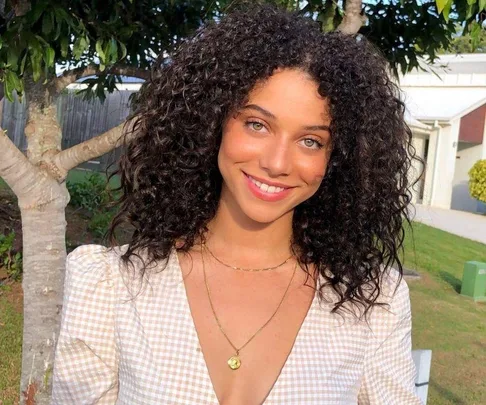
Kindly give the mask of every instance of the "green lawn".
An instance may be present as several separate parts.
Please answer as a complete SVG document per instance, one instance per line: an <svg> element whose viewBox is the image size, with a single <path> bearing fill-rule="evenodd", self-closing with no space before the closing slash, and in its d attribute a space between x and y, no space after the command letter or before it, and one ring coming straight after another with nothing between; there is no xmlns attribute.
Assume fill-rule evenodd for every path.
<svg viewBox="0 0 486 405"><path fill-rule="evenodd" d="M486 403L486 303L474 303L471 299L459 295L464 263L471 260L486 262L486 245L459 237L415 222L413 241L409 232L406 242L405 257L405 265L410 268L416 268L422 275L422 279L408 282L410 288L413 322L412 340L414 349L432 349L432 358L431 379L428 400L428 405L481 405Z"/></svg>
<svg viewBox="0 0 486 405"><path fill-rule="evenodd" d="M22 298L18 295L15 299L6 299L7 294L11 298L12 288L9 286L0 287L0 388L0 405L13 405L18 403L20 374L21 366L22 330L22 316L18 300Z"/></svg>
<svg viewBox="0 0 486 405"><path fill-rule="evenodd" d="M413 349L432 349L432 361L431 380L427 405L486 405L486 325L486 303L477 303L459 294L464 262L471 260L486 262L486 246L415 222L413 242L410 231L407 236L405 255L405 266L419 270L422 276L421 280L409 281L413 319ZM4 293L0 298L0 381L0 404L12 404L17 395L17 390L20 366L21 340L21 316L7 300Z"/></svg>

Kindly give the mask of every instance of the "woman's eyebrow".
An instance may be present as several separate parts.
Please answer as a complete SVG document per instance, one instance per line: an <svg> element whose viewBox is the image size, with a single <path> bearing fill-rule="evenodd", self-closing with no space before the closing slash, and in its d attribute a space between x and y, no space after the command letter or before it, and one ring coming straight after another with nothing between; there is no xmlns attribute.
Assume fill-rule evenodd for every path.
<svg viewBox="0 0 486 405"><path fill-rule="evenodd" d="M304 127L305 130L312 131L316 131L321 130L330 132L330 127L325 125L316 125L312 126L308 126Z"/></svg>
<svg viewBox="0 0 486 405"><path fill-rule="evenodd" d="M256 110L260 112L270 118L275 119L276 119L276 116L272 113L265 109L255 104L250 104L243 107L241 108L244 109L251 109Z"/></svg>
<svg viewBox="0 0 486 405"><path fill-rule="evenodd" d="M276 119L276 116L272 113L265 109L255 104L250 104L243 107L241 108L244 109L252 109L260 112L266 116L273 119ZM310 126L307 126L303 127L304 130L313 131L321 130L326 131L330 131L330 127L325 125L314 125Z"/></svg>

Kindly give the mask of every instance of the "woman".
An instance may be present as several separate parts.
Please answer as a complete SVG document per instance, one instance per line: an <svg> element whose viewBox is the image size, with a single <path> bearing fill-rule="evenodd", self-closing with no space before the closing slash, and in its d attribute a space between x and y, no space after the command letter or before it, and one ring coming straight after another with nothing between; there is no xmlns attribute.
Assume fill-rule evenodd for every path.
<svg viewBox="0 0 486 405"><path fill-rule="evenodd" d="M54 404L383 404L421 404L414 392L414 367L411 356L411 325L409 296L398 256L409 199L407 172L410 165L410 132L403 119L404 107L387 75L386 62L364 39L320 32L315 22L266 5L234 12L217 23L209 24L181 46L170 62L157 68L142 90L134 114L134 136L119 166L123 195L110 235L121 225L130 224L135 228L129 245L108 249L94 244L77 248L68 258L62 326L56 352L53 393ZM398 262L398 271L389 267Z"/></svg>

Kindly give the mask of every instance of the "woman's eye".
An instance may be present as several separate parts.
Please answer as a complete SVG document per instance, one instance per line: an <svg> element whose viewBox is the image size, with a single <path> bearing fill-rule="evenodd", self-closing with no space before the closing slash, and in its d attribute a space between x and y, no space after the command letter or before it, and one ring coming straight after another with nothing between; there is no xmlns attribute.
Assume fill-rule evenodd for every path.
<svg viewBox="0 0 486 405"><path fill-rule="evenodd" d="M320 149L324 146L316 140L311 138L307 138L303 140L303 144L308 148L315 149Z"/></svg>
<svg viewBox="0 0 486 405"><path fill-rule="evenodd" d="M255 121L250 121L246 122L247 127L248 126L253 130L258 132L262 131L265 127L262 123Z"/></svg>

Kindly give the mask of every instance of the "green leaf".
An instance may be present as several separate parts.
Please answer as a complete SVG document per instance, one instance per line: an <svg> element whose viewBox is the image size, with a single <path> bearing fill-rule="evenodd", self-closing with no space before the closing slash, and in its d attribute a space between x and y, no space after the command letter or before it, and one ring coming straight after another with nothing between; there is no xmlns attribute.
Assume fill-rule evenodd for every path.
<svg viewBox="0 0 486 405"><path fill-rule="evenodd" d="M42 33L47 36L48 35L52 32L53 27L52 14L48 14L44 13L42 23Z"/></svg>
<svg viewBox="0 0 486 405"><path fill-rule="evenodd" d="M40 54L34 49L33 49L30 56L33 74L33 77L34 81L38 81L41 75L41 66L42 54Z"/></svg>
<svg viewBox="0 0 486 405"><path fill-rule="evenodd" d="M48 67L54 66L55 52L55 51L53 48L49 47L47 48L45 48L44 55L44 60L47 68Z"/></svg>
<svg viewBox="0 0 486 405"><path fill-rule="evenodd" d="M22 75L24 73L26 61L27 60L28 52L25 52L21 62L20 69L20 74Z"/></svg>
<svg viewBox="0 0 486 405"><path fill-rule="evenodd" d="M442 13L443 10L447 4L448 3L453 1L451 0L436 0L436 3L439 14Z"/></svg>
<svg viewBox="0 0 486 405"><path fill-rule="evenodd" d="M449 16L452 4L452 1L451 1L447 3L442 12L442 14L446 22L449 22Z"/></svg>
<svg viewBox="0 0 486 405"><path fill-rule="evenodd" d="M32 24L38 21L44 10L45 4L44 6L41 2L37 2L31 10L27 15L27 18Z"/></svg>
<svg viewBox="0 0 486 405"><path fill-rule="evenodd" d="M66 37L62 37L60 41L61 52L61 56L65 58L67 57L68 53L69 45L68 38Z"/></svg>
<svg viewBox="0 0 486 405"><path fill-rule="evenodd" d="M479 11L485 10L486 8L486 0L479 0Z"/></svg>
<svg viewBox="0 0 486 405"><path fill-rule="evenodd" d="M478 0L467 0L467 3L470 5L474 5Z"/></svg>
<svg viewBox="0 0 486 405"><path fill-rule="evenodd" d="M127 49L125 45L121 42L118 42L119 45L121 50L122 54L120 58L120 59L124 59L126 57L127 53ZM486 1L486 0L483 0L485 1Z"/></svg>
<svg viewBox="0 0 486 405"><path fill-rule="evenodd" d="M7 98L9 102L13 103L14 101L12 94L12 91L9 84L8 84L7 80L4 80L4 94L6 98Z"/></svg>
<svg viewBox="0 0 486 405"><path fill-rule="evenodd" d="M17 49L13 48L9 48L7 52L7 65L11 67L13 69L17 69L17 65L19 56L17 52Z"/></svg>
<svg viewBox="0 0 486 405"><path fill-rule="evenodd" d="M73 54L75 58L75 59L79 60L86 49L88 45L86 38L83 36L77 38L74 44L73 49Z"/></svg>
<svg viewBox="0 0 486 405"><path fill-rule="evenodd" d="M100 38L99 40L97 40L95 47L98 54L102 63L105 63L106 61L106 56L104 52L102 46L102 42Z"/></svg>
<svg viewBox="0 0 486 405"><path fill-rule="evenodd" d="M10 91L18 89L20 89L21 85L20 80L15 72L11 71L12 70L7 70L6 73L6 77L5 79L9 86Z"/></svg>
<svg viewBox="0 0 486 405"><path fill-rule="evenodd" d="M118 60L118 51L117 42L116 40L112 38L110 41L110 45L109 50L110 55L109 59L114 63L115 62Z"/></svg>

